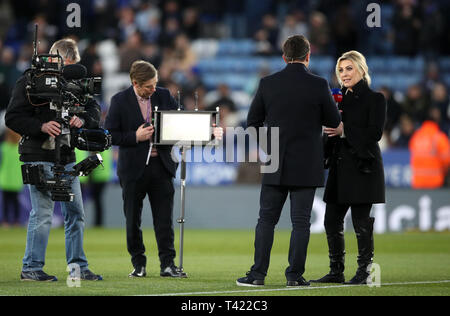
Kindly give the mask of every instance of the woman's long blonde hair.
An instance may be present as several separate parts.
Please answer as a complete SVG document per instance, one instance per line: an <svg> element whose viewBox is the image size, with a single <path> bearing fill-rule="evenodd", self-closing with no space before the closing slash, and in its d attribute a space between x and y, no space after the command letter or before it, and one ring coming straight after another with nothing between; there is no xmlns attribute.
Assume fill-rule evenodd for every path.
<svg viewBox="0 0 450 316"><path fill-rule="evenodd" d="M370 87L372 81L370 76L369 71L366 60L366 58L360 53L357 51L353 50L345 53L337 60L335 71L337 79L340 85L342 86L343 84L340 78L339 73L339 67L340 63L344 60L349 60L353 62L353 63L357 68L362 77L367 83Z"/></svg>

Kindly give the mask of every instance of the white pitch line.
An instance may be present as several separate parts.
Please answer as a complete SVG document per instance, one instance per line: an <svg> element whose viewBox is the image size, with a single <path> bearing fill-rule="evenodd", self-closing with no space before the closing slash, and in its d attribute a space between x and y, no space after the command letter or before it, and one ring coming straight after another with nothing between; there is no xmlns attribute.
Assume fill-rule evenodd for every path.
<svg viewBox="0 0 450 316"><path fill-rule="evenodd" d="M137 295L140 296L176 296L199 295L209 295L224 294L247 293L254 293L286 291L303 291L307 290L324 289L342 288L349 287L357 287L368 286L366 285L333 285L331 286L322 286L300 287L278 288L268 289L246 290L215 291L203 292L196 292L174 293L155 294L145 295ZM410 285L436 284L450 283L450 280L443 280L439 281L425 281L409 282L387 283L382 283L381 286Z"/></svg>

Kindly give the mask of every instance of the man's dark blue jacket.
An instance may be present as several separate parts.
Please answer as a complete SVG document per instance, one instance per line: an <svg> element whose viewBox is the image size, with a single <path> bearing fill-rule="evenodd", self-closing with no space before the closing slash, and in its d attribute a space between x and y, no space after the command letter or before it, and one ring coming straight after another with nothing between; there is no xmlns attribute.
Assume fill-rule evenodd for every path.
<svg viewBox="0 0 450 316"><path fill-rule="evenodd" d="M150 145L148 141L137 143L136 138L136 130L145 122L133 88L131 85L128 89L118 93L112 97L108 114L105 123L105 128L109 130L112 136L113 145L119 146L119 154L117 172L120 181L126 183L139 179L142 175L145 167ZM163 88L158 87L151 97L152 110L154 111L156 106L161 110L165 111L178 109L177 103L168 90ZM158 154L161 159L164 166L174 178L176 174L177 164L172 160L171 155L172 146L157 146Z"/></svg>
<svg viewBox="0 0 450 316"><path fill-rule="evenodd" d="M322 136L322 126L337 128L340 122L339 112L331 95L328 81L309 72L304 64L297 63L288 65L281 71L262 79L249 111L246 125L258 128L265 126L269 128L279 128L279 153L271 153L270 136L268 148L271 155L279 154L279 169L273 173L267 173L263 175L263 184L308 187L324 187L324 158Z"/></svg>

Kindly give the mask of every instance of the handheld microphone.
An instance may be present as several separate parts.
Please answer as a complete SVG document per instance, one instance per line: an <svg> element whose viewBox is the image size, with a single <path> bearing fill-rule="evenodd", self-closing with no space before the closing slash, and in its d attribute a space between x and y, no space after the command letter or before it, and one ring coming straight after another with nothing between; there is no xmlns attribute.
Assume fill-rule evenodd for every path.
<svg viewBox="0 0 450 316"><path fill-rule="evenodd" d="M71 65L67 65L62 68L62 74L65 79L70 81L71 80L77 80L82 79L87 77L87 68L84 66L80 64L69 64Z"/></svg>
<svg viewBox="0 0 450 316"><path fill-rule="evenodd" d="M333 88L335 89L332 89L332 94L334 99L336 103L341 103L343 99L343 96L341 90L337 88Z"/></svg>

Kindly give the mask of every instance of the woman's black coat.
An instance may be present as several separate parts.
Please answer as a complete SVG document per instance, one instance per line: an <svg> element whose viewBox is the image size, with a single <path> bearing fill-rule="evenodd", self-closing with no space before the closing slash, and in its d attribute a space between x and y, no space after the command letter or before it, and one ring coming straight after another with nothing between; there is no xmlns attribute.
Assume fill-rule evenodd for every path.
<svg viewBox="0 0 450 316"><path fill-rule="evenodd" d="M385 186L383 162L378 142L381 139L386 117L386 102L383 95L370 89L365 81L361 80L352 88L353 92L343 89L343 100L338 107L342 110L342 119L344 126L344 139L337 136L328 139L325 152L330 153L329 162L329 173L324 196L324 202L335 204L372 204L385 202Z"/></svg>

